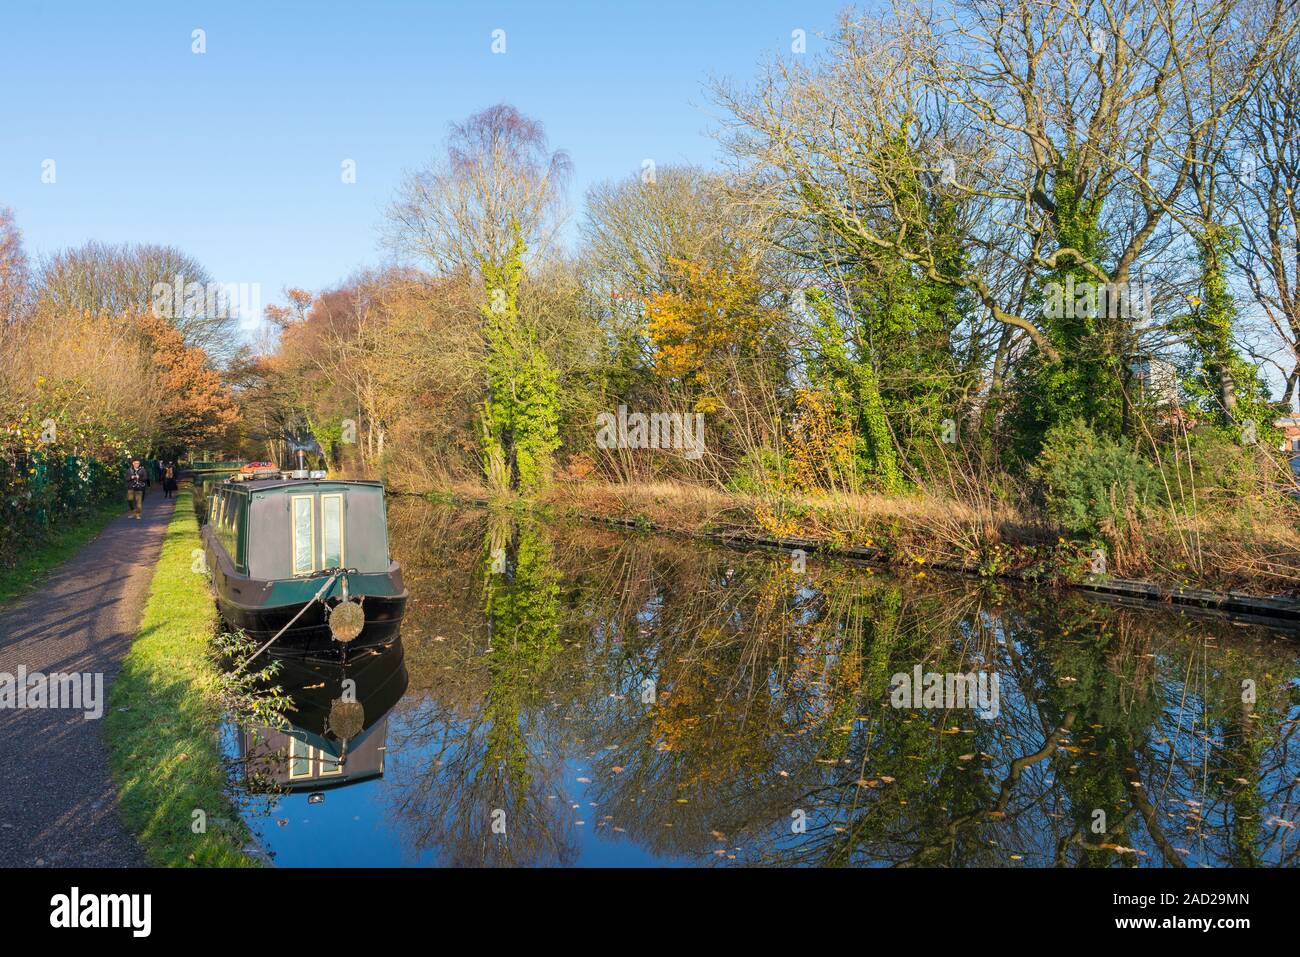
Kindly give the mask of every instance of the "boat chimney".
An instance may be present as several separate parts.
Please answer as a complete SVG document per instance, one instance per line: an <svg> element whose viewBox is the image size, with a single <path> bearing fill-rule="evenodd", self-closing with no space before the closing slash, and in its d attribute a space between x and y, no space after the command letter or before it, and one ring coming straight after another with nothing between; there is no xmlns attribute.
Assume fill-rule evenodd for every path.
<svg viewBox="0 0 1300 957"><path fill-rule="evenodd" d="M308 472L305 466L305 454L303 449L300 448L296 450L297 462L297 466L296 470L292 472L292 478L297 479L304 479L308 478Z"/></svg>

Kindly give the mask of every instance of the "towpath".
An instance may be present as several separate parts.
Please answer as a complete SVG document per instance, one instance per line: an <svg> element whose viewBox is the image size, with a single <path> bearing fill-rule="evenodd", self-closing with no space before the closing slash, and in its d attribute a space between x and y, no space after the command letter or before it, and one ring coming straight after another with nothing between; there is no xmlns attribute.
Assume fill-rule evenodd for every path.
<svg viewBox="0 0 1300 957"><path fill-rule="evenodd" d="M84 710L24 708L0 707L0 867L52 866L119 867L144 865L143 854L120 820L108 766L102 719L87 719ZM138 521L124 513L76 555L53 572L30 594L0 608L0 682L21 672L102 675L103 699L99 704L106 713L108 693L137 630L174 501L164 500L156 486L146 496L143 520Z"/></svg>

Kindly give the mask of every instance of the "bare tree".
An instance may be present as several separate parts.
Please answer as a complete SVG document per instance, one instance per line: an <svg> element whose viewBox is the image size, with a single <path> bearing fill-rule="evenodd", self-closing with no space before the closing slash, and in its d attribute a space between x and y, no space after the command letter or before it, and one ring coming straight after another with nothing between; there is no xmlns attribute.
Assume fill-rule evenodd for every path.
<svg viewBox="0 0 1300 957"><path fill-rule="evenodd" d="M27 258L23 248L21 233L15 224L12 209L0 206L0 327L16 323L28 299L30 278Z"/></svg>
<svg viewBox="0 0 1300 957"><path fill-rule="evenodd" d="M56 253L41 261L35 293L37 299L58 311L120 314L153 312L158 288L169 289L169 314L165 316L180 331L187 345L197 346L219 358L227 358L233 346L236 321L231 299L199 262L175 247L159 245L107 244L95 241ZM206 290L202 297L191 297L183 293L192 283ZM179 281L182 291L179 301L170 293Z"/></svg>
<svg viewBox="0 0 1300 957"><path fill-rule="evenodd" d="M409 175L388 211L388 241L398 249L426 261L442 275L477 271L480 258L493 263L501 262L511 244L511 220L517 221L530 256L541 259L551 244L561 216L571 164L565 151L550 152L543 125L506 104L497 104L451 127L445 155L425 168Z"/></svg>
<svg viewBox="0 0 1300 957"><path fill-rule="evenodd" d="M1233 257L1254 299L1283 348L1283 402L1300 398L1300 40L1294 35L1282 55L1269 65L1248 103L1241 124L1237 150L1226 153L1224 161L1235 167L1236 191L1230 203L1230 220L1238 227L1241 245Z"/></svg>
<svg viewBox="0 0 1300 957"><path fill-rule="evenodd" d="M710 263L722 258L726 246L739 240L735 228L728 228L726 183L721 175L690 166L663 166L651 177L633 176L623 180L598 184L589 190L582 234L585 242L584 259L609 282L610 294L632 300L663 291L673 272L669 262L674 259Z"/></svg>

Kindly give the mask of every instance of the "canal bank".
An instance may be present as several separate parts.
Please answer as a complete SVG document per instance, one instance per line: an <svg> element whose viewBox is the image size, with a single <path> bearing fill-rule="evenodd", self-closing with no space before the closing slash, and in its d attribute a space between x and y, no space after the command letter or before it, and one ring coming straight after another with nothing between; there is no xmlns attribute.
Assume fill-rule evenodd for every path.
<svg viewBox="0 0 1300 957"><path fill-rule="evenodd" d="M702 540L729 547L786 551L797 561L799 553L917 571L932 569L983 579L998 579L1036 585L1076 589L1100 599L1148 606L1171 605L1279 627L1300 629L1300 591L1281 594L1189 582L1173 583L1118 576L1108 573L1105 550L1091 545L1064 540L972 546L925 534L926 530L900 519L862 540L839 529L817 538L770 532L735 514L735 509L717 510L705 522L684 512L672 525L651 509L617 507L598 512L575 504L576 497L561 496L558 501L531 502L517 498L504 503L513 512L525 511L686 539ZM479 508L499 508L503 504L459 489L415 496L435 502Z"/></svg>
<svg viewBox="0 0 1300 957"><path fill-rule="evenodd" d="M106 732L113 776L125 823L138 840L148 863L159 866L256 866L256 846L225 792L226 779L217 735L223 712L217 693L220 677L211 657L211 642L219 621L201 559L202 547L191 491L182 490L166 529L137 632L110 698Z"/></svg>
<svg viewBox="0 0 1300 957"><path fill-rule="evenodd" d="M1137 604L1145 603L1180 606L1209 611L1276 626L1300 628L1300 601L1253 595L1241 592L1226 592L1111 577L1101 573L1093 573L1076 580L1051 575L1051 584L1074 588L1086 593L1116 598ZM839 546L824 541L795 538L780 538L722 532L718 533L697 533L693 536L729 547L773 549L788 552L797 559L799 554L852 560L880 565L897 565L888 549ZM934 561L928 567L973 577L996 577L1027 583L1041 581L1045 576L1030 574L1018 569L1009 569L990 575L973 563ZM580 515L583 520L632 529L643 529L665 535L679 534L674 529L633 520L594 515Z"/></svg>

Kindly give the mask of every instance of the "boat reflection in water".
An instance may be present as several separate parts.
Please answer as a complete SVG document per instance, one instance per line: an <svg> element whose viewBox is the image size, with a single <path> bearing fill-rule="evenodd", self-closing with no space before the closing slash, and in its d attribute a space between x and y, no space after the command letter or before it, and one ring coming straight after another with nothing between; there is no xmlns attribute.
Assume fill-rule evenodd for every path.
<svg viewBox="0 0 1300 957"><path fill-rule="evenodd" d="M284 715L289 725L282 730L260 725L239 730L239 747L246 785L252 790L268 789L283 792L319 792L383 776L389 712L406 692L408 677L400 639L383 645L311 656L279 655L280 670L276 679L294 706Z"/></svg>

